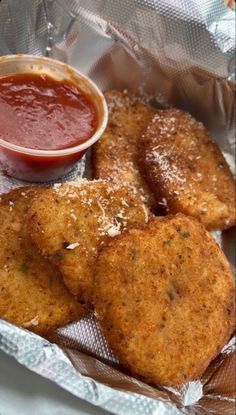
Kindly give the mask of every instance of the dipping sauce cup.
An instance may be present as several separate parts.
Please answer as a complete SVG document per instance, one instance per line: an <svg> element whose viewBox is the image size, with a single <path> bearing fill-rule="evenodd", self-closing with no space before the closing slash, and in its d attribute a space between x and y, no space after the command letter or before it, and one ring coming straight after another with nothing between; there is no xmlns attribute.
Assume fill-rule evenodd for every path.
<svg viewBox="0 0 236 415"><path fill-rule="evenodd" d="M106 102L102 93L98 88L87 76L83 75L68 65L53 59L39 56L23 55L8 55L0 58L0 79L18 74L33 74L44 75L58 81L71 82L89 99L95 109L97 118L95 131L86 141L61 149L36 149L19 145L15 139L13 144L0 135L0 159L1 169L8 175L22 180L36 182L44 182L54 180L59 178L71 171L78 161L84 154L101 136L106 128L108 117L108 112ZM4 117L4 122L12 122L9 120L5 119Z"/></svg>

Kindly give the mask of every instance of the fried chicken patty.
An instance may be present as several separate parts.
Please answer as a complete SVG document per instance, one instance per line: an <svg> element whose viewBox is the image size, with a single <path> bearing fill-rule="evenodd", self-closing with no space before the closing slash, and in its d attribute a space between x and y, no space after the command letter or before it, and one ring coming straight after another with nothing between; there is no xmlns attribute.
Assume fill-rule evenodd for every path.
<svg viewBox="0 0 236 415"><path fill-rule="evenodd" d="M82 306L76 302L74 298L66 288L60 275L53 265L43 258L39 253L37 248L32 242L29 236L26 221L26 217L28 209L34 198L42 194L43 189L37 188L21 188L1 196L0 207L0 317L7 320L12 323L25 327L34 332L47 337L56 328L70 322L78 319L83 316L85 312Z"/></svg>
<svg viewBox="0 0 236 415"><path fill-rule="evenodd" d="M100 245L105 243L111 238L121 233L123 229L148 221L149 213L144 204L136 196L129 194L128 190L104 181L82 182L83 183L65 184L45 191L32 206L29 213L29 225L33 239L43 254L59 267L65 283L73 295L83 302L91 304L93 293L93 269L97 256L97 252Z"/></svg>
<svg viewBox="0 0 236 415"><path fill-rule="evenodd" d="M235 182L231 172L217 144L212 142L209 134L202 124L198 122L189 114L176 109L160 110L153 118L140 140L139 148L140 156L140 164L144 177L150 185L159 202L165 209L166 213L175 213L180 212L195 217L203 223L208 230L226 229L234 225L236 220L235 211Z"/></svg>
<svg viewBox="0 0 236 415"><path fill-rule="evenodd" d="M103 332L109 344L123 365L133 373L144 378L147 382L169 386L177 386L200 377L211 361L220 351L232 333L234 322L234 280L231 269L223 253L210 235L196 219L179 214L156 219L148 224L135 229L128 230L102 250L99 254L95 271L95 309Z"/></svg>
<svg viewBox="0 0 236 415"><path fill-rule="evenodd" d="M105 96L107 101L109 112L109 118L107 127L101 139L93 146L92 151L93 175L96 179L101 178L125 185L132 192L141 198L150 208L155 209L156 203L153 193L139 171L138 160L138 141L149 120L154 113L154 109L150 105L146 104L134 95L126 92L112 91L106 91Z"/></svg>

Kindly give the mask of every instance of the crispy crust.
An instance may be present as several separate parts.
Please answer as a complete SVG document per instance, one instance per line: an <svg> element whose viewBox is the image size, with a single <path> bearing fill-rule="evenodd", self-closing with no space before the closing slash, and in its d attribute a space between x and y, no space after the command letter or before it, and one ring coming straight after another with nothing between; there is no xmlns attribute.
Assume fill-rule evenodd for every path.
<svg viewBox="0 0 236 415"><path fill-rule="evenodd" d="M43 192L43 189L37 188L21 188L1 196L0 205L0 317L18 325L22 326L38 334L49 337L54 329L58 327L80 318L86 313L81 305L77 303L73 297L66 288L60 275L54 267L38 253L38 250L29 237L27 227L25 221L28 208L32 201Z"/></svg>
<svg viewBox="0 0 236 415"><path fill-rule="evenodd" d="M100 140L93 146L92 153L93 177L97 179L106 179L127 186L129 190L141 198L142 201L148 205L151 209L155 210L156 206L155 198L149 186L139 172L138 161L138 150L137 143L142 133L151 117L154 113L154 109L149 105L143 102L134 95L126 92L112 91L106 91L105 96L108 104L109 112L109 121L105 132Z"/></svg>
<svg viewBox="0 0 236 415"><path fill-rule="evenodd" d="M32 237L42 253L58 266L63 276L66 285L73 295L83 302L91 304L93 291L93 271L99 246L118 234L125 228L147 222L150 215L144 204L136 197L130 194L126 188L117 187L113 184L103 181L95 181L82 183L62 185L55 189L50 189L44 192L32 206L29 213L29 225Z"/></svg>
<svg viewBox="0 0 236 415"><path fill-rule="evenodd" d="M210 235L196 219L179 214L157 219L144 226L126 231L101 251L99 255L95 272L95 308L101 327L108 342L124 366L134 374L140 376L150 383L176 387L188 381L198 379L222 348L232 333L234 325L234 304L235 284L231 269L223 253Z"/></svg>
<svg viewBox="0 0 236 415"><path fill-rule="evenodd" d="M229 228L235 224L235 182L228 166L217 144L213 143L206 129L187 113L174 109L159 111L153 118L142 137L139 144L140 162L141 169L145 178L150 185L160 203L165 209L166 213L175 213L180 212L195 217L203 223L208 230L224 229Z"/></svg>

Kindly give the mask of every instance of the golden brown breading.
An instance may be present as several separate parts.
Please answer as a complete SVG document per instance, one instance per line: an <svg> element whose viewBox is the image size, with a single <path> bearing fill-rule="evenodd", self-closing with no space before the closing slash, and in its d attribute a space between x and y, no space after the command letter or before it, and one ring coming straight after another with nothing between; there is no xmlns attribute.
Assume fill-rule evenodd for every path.
<svg viewBox="0 0 236 415"><path fill-rule="evenodd" d="M99 178L113 181L116 183L127 186L129 190L140 197L143 202L147 204L150 208L155 209L156 203L153 193L139 172L138 161L138 152L137 143L142 133L151 117L154 113L154 109L149 105L143 102L135 96L126 92L110 91L104 93L108 104L109 114L108 124L105 132L102 137L93 147L92 151L93 173L94 178Z"/></svg>
<svg viewBox="0 0 236 415"><path fill-rule="evenodd" d="M210 362L220 351L232 333L234 324L234 280L231 269L223 253L210 235L196 219L179 214L157 219L136 229L128 230L105 247L99 254L95 271L95 307L101 327L109 344L120 360L120 362L134 374L142 376L147 382L169 386L177 386L200 377Z"/></svg>
<svg viewBox="0 0 236 415"><path fill-rule="evenodd" d="M62 326L83 316L85 312L82 306L76 302L65 286L61 277L56 269L38 253L38 250L29 237L25 221L28 208L32 201L43 192L43 189L37 188L21 188L1 196L0 209L0 317L35 332L36 333L48 337L55 328Z"/></svg>
<svg viewBox="0 0 236 415"><path fill-rule="evenodd" d="M130 194L126 188L117 187L113 184L104 181L82 182L81 183L67 184L45 191L32 206L29 216L29 224L33 238L42 253L52 260L59 268L63 276L65 283L71 292L81 301L88 303L92 303L93 283L93 269L96 259L99 246L118 234L125 228L147 222L149 217L149 212L143 203L136 197Z"/></svg>
<svg viewBox="0 0 236 415"><path fill-rule="evenodd" d="M144 176L152 188L158 200L166 209L167 214L180 212L195 217L201 221L208 230L225 229L234 225L236 220L235 207L235 182L229 168L218 146L212 142L209 134L202 124L193 119L190 114L174 109L159 111L153 118L142 137L140 141L140 162Z"/></svg>

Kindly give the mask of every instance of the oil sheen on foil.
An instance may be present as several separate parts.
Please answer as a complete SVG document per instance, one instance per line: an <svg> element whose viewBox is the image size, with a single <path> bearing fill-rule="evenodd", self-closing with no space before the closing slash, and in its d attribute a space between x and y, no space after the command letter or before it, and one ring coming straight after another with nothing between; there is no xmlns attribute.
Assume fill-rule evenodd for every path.
<svg viewBox="0 0 236 415"><path fill-rule="evenodd" d="M68 63L88 75L103 89L128 89L150 98L155 105L165 108L172 105L190 112L208 127L229 161L234 160L235 114L234 96L235 92L235 13L220 0L101 0L14 0L1 0L0 5L0 55L15 53L26 53L50 56ZM235 361L235 338L231 339L200 380L186 384L181 389L169 390L147 385L123 373L118 362L106 343L98 327L95 316L91 315L79 322L60 329L56 335L56 344L52 344L38 336L0 320L0 348L30 369L55 382L75 395L115 414L139 415L177 415L181 414L202 415L234 415L234 406L235 383L234 379ZM214 235L226 254L231 264L235 265L234 248L234 229L218 233ZM61 181L75 180L78 176L90 178L90 158L88 153L70 175ZM27 184L7 177L0 171L0 193Z"/></svg>

